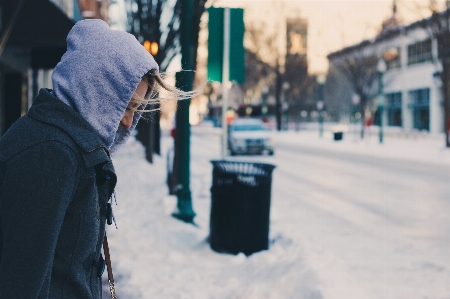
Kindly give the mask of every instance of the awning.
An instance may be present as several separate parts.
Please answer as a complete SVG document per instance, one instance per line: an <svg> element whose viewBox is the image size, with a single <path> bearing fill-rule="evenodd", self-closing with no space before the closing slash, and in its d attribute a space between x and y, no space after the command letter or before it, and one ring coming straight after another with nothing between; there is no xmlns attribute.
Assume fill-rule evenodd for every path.
<svg viewBox="0 0 450 299"><path fill-rule="evenodd" d="M66 38L68 33L74 24L72 20L53 3L48 0L25 0L20 9L9 37L6 46L18 46L31 49L31 63L33 68L53 68L59 61L66 49ZM4 0L0 0L0 5L2 13L2 21L0 35L5 31L19 1Z"/></svg>

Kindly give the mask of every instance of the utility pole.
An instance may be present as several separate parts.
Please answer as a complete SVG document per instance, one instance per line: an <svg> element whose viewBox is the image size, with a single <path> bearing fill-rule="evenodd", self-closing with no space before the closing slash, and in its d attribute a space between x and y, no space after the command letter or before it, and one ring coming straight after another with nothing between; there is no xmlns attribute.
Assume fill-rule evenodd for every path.
<svg viewBox="0 0 450 299"><path fill-rule="evenodd" d="M221 156L223 160L227 158L228 130L228 126L226 112L227 114L229 95L228 91L229 85L229 63L230 41L230 8L224 8L224 23L223 34L224 38L223 47L223 55L222 78L222 134L222 139Z"/></svg>
<svg viewBox="0 0 450 299"><path fill-rule="evenodd" d="M443 91L444 100L443 98L444 120L445 144L447 148L450 148L450 80L449 76L450 58L450 53L448 47L450 44L450 1L446 0L446 10L444 15L446 20L444 33L442 36L443 42L441 42L441 48L445 47L446 52L442 51L444 54L441 62L443 70L441 73L441 80L443 84Z"/></svg>
<svg viewBox="0 0 450 299"><path fill-rule="evenodd" d="M378 79L378 97L377 102L378 100L379 122L380 120L379 129L379 142L383 144L383 121L384 105L383 76L386 71L386 64L383 58L380 58L380 59L377 65Z"/></svg>
<svg viewBox="0 0 450 299"><path fill-rule="evenodd" d="M183 100L178 102L176 117L175 149L177 157L177 182L178 184L176 192L177 198L177 211L172 214L172 216L185 222L192 223L195 216L192 206L192 198L190 188L190 135L189 110L190 100ZM186 91L192 90L194 79L195 59L194 54L196 53L194 48L195 44L192 40L194 33L194 0L183 0L182 5L182 10L180 23L181 59L182 68L186 71L176 73L176 82L177 88Z"/></svg>
<svg viewBox="0 0 450 299"><path fill-rule="evenodd" d="M438 13L436 5L436 1L430 1L430 9L432 13L430 20L426 27L431 28L431 38L436 38L438 46L438 51L439 55L438 60L443 68L432 76L440 78L442 85L443 107L443 128L445 135L445 146L450 149L450 53L449 49L450 41L450 1L445 1L446 5L446 10L442 13Z"/></svg>
<svg viewBox="0 0 450 299"><path fill-rule="evenodd" d="M281 98L282 80L282 76L280 68L281 68L277 57L276 71L275 94L276 103L275 107L276 121L276 125L277 131L281 131L282 123L282 111Z"/></svg>
<svg viewBox="0 0 450 299"><path fill-rule="evenodd" d="M318 84L318 100L316 105L318 110L319 131L319 135L321 139L323 136L323 120L324 100L324 85L326 81L326 76L322 74L321 74L317 76L316 80Z"/></svg>

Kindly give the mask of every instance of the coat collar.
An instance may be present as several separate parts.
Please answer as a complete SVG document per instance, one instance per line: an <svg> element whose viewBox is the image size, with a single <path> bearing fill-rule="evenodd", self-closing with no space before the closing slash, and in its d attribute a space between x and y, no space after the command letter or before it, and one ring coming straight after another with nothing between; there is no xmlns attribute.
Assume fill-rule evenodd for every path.
<svg viewBox="0 0 450 299"><path fill-rule="evenodd" d="M110 161L110 154L106 147L92 126L85 120L77 112L54 96L49 89L41 89L27 115L32 118L41 122L49 124L62 130L71 137L78 146L85 152L84 157L86 166L91 166L105 162Z"/></svg>
<svg viewBox="0 0 450 299"><path fill-rule="evenodd" d="M102 147L106 149L104 144L92 126L85 120L74 110L70 107L51 94L49 89L41 89L27 115L34 119L51 125L57 127L65 132L72 137L75 142L86 152L91 152Z"/></svg>

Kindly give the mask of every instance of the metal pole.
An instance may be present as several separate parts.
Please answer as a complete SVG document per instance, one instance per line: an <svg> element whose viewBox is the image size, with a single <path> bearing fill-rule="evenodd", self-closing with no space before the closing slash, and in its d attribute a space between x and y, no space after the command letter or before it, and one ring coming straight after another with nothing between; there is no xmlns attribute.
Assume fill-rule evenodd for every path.
<svg viewBox="0 0 450 299"><path fill-rule="evenodd" d="M290 84L288 82L284 82L282 86L283 92L283 105L282 105L284 117L284 129L287 130L289 129L289 110L288 93L288 89L290 88Z"/></svg>
<svg viewBox="0 0 450 299"><path fill-rule="evenodd" d="M262 104L261 111L265 122L268 114L268 108L267 103L268 93L269 91L267 87L265 87L262 91L261 96L262 100Z"/></svg>
<svg viewBox="0 0 450 299"><path fill-rule="evenodd" d="M444 98L444 122L445 144L446 147L450 148L450 104L449 93L450 95L449 88L449 73L440 76L441 78L445 78L445 80L441 80L442 82L442 88L446 90L443 92ZM446 24L444 38L445 44L447 48L450 43L450 14L449 16L450 10L450 1L446 0L445 4L447 8L445 12L445 26ZM445 56L441 61L443 62L445 60ZM445 55L450 55L448 53Z"/></svg>
<svg viewBox="0 0 450 299"><path fill-rule="evenodd" d="M224 34L223 53L222 81L222 159L225 159L227 157L228 127L226 115L228 108L228 100L229 70L229 56L230 34L230 8L224 8L224 26L223 30Z"/></svg>
<svg viewBox="0 0 450 299"><path fill-rule="evenodd" d="M382 143L383 143L383 113L384 109L383 96L383 72L380 71L379 74L379 87L378 104L380 121L379 128L379 142Z"/></svg>
<svg viewBox="0 0 450 299"><path fill-rule="evenodd" d="M185 222L192 223L195 216L192 206L192 200L190 188L190 135L189 112L190 100L184 100L179 102L176 114L176 151L178 165L177 166L177 191L176 189L178 211L172 214L172 216ZM187 91L192 90L194 79L194 63L195 59L193 49L194 45L192 40L194 23L193 20L194 0L183 0L182 5L181 24L180 26L181 34L180 38L181 42L182 66L185 72L180 72L176 74L176 82L177 88Z"/></svg>
<svg viewBox="0 0 450 299"><path fill-rule="evenodd" d="M319 83L319 103L318 107L319 117L319 135L322 139L323 135L323 112L324 94L324 83Z"/></svg>
<svg viewBox="0 0 450 299"><path fill-rule="evenodd" d="M277 57L276 72L275 94L276 106L276 112L275 110L276 115L276 119L277 131L281 131L282 123L282 115L281 98L280 100L281 95L282 81L282 77L280 69L280 65Z"/></svg>
<svg viewBox="0 0 450 299"><path fill-rule="evenodd" d="M322 74L321 74L316 77L316 81L318 85L318 95L317 108L318 112L319 130L319 135L322 139L323 133L323 119L324 99L324 85L326 81L326 76Z"/></svg>

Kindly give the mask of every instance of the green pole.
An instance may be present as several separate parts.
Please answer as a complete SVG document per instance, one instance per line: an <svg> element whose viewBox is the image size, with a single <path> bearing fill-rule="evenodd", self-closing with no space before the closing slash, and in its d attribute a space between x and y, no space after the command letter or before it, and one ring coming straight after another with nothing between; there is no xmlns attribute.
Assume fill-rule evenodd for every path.
<svg viewBox="0 0 450 299"><path fill-rule="evenodd" d="M262 107L261 111L264 118L265 117L268 115L268 104L267 106L268 92L269 92L267 87L266 86L263 90L261 95L262 99Z"/></svg>
<svg viewBox="0 0 450 299"><path fill-rule="evenodd" d="M285 125L283 129L288 130L289 125L289 121L288 116L289 118L289 113L288 108L289 110L288 97L288 91L290 87L290 85L288 82L284 82L282 86L283 92L283 107L284 121Z"/></svg>
<svg viewBox="0 0 450 299"><path fill-rule="evenodd" d="M172 216L185 222L192 223L195 216L192 206L192 200L190 188L190 135L189 110L190 100L183 100L178 103L176 115L176 127L175 148L178 159L177 174L177 179L178 187L176 192L177 198L177 207L178 211L173 213ZM182 10L180 24L180 31L181 51L182 57L181 59L182 67L185 71L176 74L176 84L177 88L186 91L192 90L194 79L194 73L195 67L194 63L195 59L194 54L194 41L192 41L194 26L193 12L194 8L194 0L183 0L182 5Z"/></svg>
<svg viewBox="0 0 450 299"><path fill-rule="evenodd" d="M323 133L323 116L324 90L324 83L320 82L322 83L319 83L319 100L318 105L319 121L319 135L322 139Z"/></svg>
<svg viewBox="0 0 450 299"><path fill-rule="evenodd" d="M316 77L316 79L318 86L318 100L316 104L317 104L318 113L319 129L319 135L321 139L323 135L323 119L324 99L324 85L326 81L326 76L323 74L321 74Z"/></svg>
<svg viewBox="0 0 450 299"><path fill-rule="evenodd" d="M383 113L384 109L383 92L383 72L380 71L378 72L379 86L378 102L379 116L380 121L379 128L379 142L382 143L383 143Z"/></svg>
<svg viewBox="0 0 450 299"><path fill-rule="evenodd" d="M177 198L177 210L172 216L185 222L192 223L195 216L196 215L192 207L192 200L190 188L190 135L189 112L190 100L183 100L178 103L176 115L175 149L177 153L178 162L177 167L177 183L178 183L176 192ZM193 72L178 72L176 75L176 87L183 90L188 90L186 82L192 82L193 76Z"/></svg>
<svg viewBox="0 0 450 299"><path fill-rule="evenodd" d="M379 142L383 144L383 112L384 108L383 83L383 76L387 69L386 64L383 58L382 58L378 61L377 65L378 79L378 100L377 98L378 103L379 121L380 121L379 128Z"/></svg>

